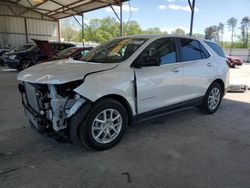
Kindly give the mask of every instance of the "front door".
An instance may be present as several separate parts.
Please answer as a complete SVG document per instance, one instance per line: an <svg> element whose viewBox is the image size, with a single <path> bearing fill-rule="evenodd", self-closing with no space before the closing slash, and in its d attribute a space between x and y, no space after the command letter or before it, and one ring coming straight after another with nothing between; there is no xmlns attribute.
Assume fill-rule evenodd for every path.
<svg viewBox="0 0 250 188"><path fill-rule="evenodd" d="M137 96L138 114L146 112L178 103L181 97L182 87L183 72L181 63L177 62L177 56L175 38L163 38L155 41L145 49L142 53L138 58L139 61L142 61L146 58L151 57L155 58L159 58L161 62L159 66L144 66L140 68L135 68L137 91Z"/></svg>

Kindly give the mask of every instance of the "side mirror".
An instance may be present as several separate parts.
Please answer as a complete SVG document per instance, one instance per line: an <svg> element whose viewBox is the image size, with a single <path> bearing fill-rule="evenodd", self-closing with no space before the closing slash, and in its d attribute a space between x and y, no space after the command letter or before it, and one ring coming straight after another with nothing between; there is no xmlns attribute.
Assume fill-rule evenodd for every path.
<svg viewBox="0 0 250 188"><path fill-rule="evenodd" d="M155 57L147 56L139 59L138 60L135 64L135 68L136 67L140 68L138 67L153 66L160 66L161 60L162 59Z"/></svg>

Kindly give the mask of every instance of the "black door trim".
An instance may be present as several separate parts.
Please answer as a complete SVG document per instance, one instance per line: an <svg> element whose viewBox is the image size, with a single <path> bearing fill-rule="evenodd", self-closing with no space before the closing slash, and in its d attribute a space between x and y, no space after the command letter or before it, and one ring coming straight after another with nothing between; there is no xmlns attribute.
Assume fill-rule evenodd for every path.
<svg viewBox="0 0 250 188"><path fill-rule="evenodd" d="M173 111L175 111L182 108L192 106L200 106L202 104L204 96L200 97L186 101L182 102L172 105L164 107L147 112L142 113L135 116L134 117L135 121L143 121L155 118L166 115L167 114Z"/></svg>

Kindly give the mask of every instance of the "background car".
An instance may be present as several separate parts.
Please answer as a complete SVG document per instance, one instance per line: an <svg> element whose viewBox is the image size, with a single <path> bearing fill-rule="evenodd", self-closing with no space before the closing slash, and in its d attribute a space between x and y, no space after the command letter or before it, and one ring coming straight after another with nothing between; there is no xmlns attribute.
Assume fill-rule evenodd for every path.
<svg viewBox="0 0 250 188"><path fill-rule="evenodd" d="M37 40L33 39L33 41L37 44L35 45L30 44L29 48L19 48L15 50L5 53L4 58L3 56L4 65L5 63L8 67L20 70L23 70L29 67L42 61L48 60L50 58L55 55L59 52L65 49L70 47L74 47L75 45L70 43L50 42L42 40Z"/></svg>
<svg viewBox="0 0 250 188"><path fill-rule="evenodd" d="M3 54L10 51L10 49L0 49L0 65L4 65L3 58Z"/></svg>
<svg viewBox="0 0 250 188"><path fill-rule="evenodd" d="M234 56L227 56L227 63L230 68L235 68L235 66L241 66L243 63L242 59L238 57Z"/></svg>
<svg viewBox="0 0 250 188"><path fill-rule="evenodd" d="M60 59L73 58L75 60L79 60L81 58L92 49L94 48L92 47L70 47L72 48L68 48L60 52L56 55L55 55L51 58L48 60L55 60Z"/></svg>
<svg viewBox="0 0 250 188"><path fill-rule="evenodd" d="M4 65L4 59L3 61L4 57L4 54L8 52L16 52L26 50L32 47L34 45L32 44L23 44L25 45L21 45L14 48L13 49L9 48L4 48L0 49L0 64Z"/></svg>

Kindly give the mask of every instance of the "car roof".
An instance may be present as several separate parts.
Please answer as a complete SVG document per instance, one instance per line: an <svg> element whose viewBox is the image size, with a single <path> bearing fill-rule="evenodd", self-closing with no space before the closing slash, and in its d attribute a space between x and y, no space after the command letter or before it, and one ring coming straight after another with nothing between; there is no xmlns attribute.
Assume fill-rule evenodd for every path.
<svg viewBox="0 0 250 188"><path fill-rule="evenodd" d="M144 38L151 39L165 37L174 37L183 38L196 39L197 41L197 38L186 35L182 35L170 34L140 34L138 35L131 35L120 37L118 38Z"/></svg>
<svg viewBox="0 0 250 188"><path fill-rule="evenodd" d="M165 37L169 37L184 38L190 39L207 42L211 42L217 44L219 44L212 40L204 39L196 38L191 36L185 35L169 34L140 34L138 35L131 35L120 37L118 38L141 38L152 39L156 39Z"/></svg>

